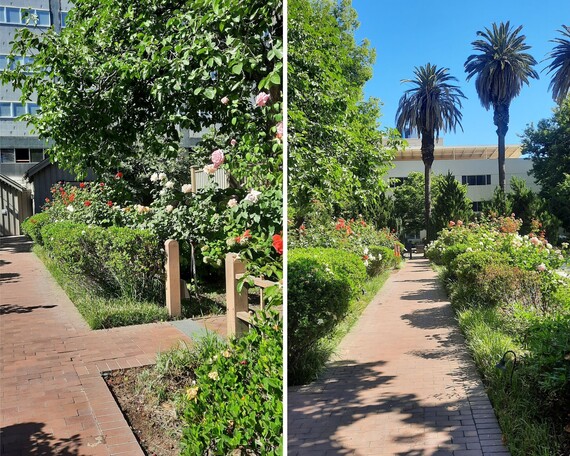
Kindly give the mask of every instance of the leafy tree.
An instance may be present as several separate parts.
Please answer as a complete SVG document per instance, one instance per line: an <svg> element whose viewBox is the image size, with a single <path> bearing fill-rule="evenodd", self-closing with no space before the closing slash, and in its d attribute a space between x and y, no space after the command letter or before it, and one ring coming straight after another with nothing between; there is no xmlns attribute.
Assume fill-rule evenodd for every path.
<svg viewBox="0 0 570 456"><path fill-rule="evenodd" d="M449 172L437 182L437 196L434 200L433 217L433 226L436 233L448 226L449 221L455 221L459 220L466 222L472 218L473 214L471 201L467 197L467 186L458 182L454 175Z"/></svg>
<svg viewBox="0 0 570 456"><path fill-rule="evenodd" d="M563 30L558 31L564 36L550 41L558 43L547 57L553 61L548 66L548 73L555 72L552 76L549 88L552 92L553 99L560 105L570 93L570 27L562 24Z"/></svg>
<svg viewBox="0 0 570 456"><path fill-rule="evenodd" d="M525 180L524 180L515 176L511 178L510 186L511 190L507 195L507 199L509 200L511 209L515 216L523 221L520 231L523 234L527 234L531 231L532 221L538 219L539 205L539 198L527 185Z"/></svg>
<svg viewBox="0 0 570 456"><path fill-rule="evenodd" d="M450 84L450 81L456 81L456 78L448 74L449 68L439 68L429 63L424 66L414 68L415 79L401 81L407 83L411 83L416 86L406 91L400 100L396 116L397 127L401 132L405 129L416 130L421 136L421 147L422 159L425 169L424 173L425 179L424 214L428 240L432 238L431 227L431 183L430 179L431 169L434 159L435 138L439 136L440 131L456 130L457 125L461 126L461 98L465 98L458 86Z"/></svg>
<svg viewBox="0 0 570 456"><path fill-rule="evenodd" d="M570 215L568 211L568 200L562 199L566 193L567 177L570 173L570 98L567 98L560 106L556 108L551 118L540 120L535 128L532 124L524 131L522 145L524 154L529 156L533 163L531 173L536 181L541 187L540 195L548 202L550 212L561 220L562 224L566 229L570 231Z"/></svg>
<svg viewBox="0 0 570 456"><path fill-rule="evenodd" d="M487 215L496 216L510 216L512 213L512 207L509 200L508 200L504 191L500 187L496 187L493 193L491 200L485 201L483 206L483 210Z"/></svg>
<svg viewBox="0 0 570 456"><path fill-rule="evenodd" d="M379 130L380 105L377 99L364 100L363 85L370 79L375 55L368 42L355 43L354 33L358 26L356 14L349 0L339 2L331 0L291 0L288 4L288 107L289 189L289 210L297 225L317 210L324 210L334 215L357 214L372 210L385 187L382 177L393 154L383 143L384 135Z"/></svg>
<svg viewBox="0 0 570 456"><path fill-rule="evenodd" d="M493 106L494 114L494 123L497 127L498 146L499 182L501 190L505 191L505 137L508 130L510 102L519 94L523 84L529 84L529 78L538 78L538 73L531 67L537 63L529 53L523 52L531 48L525 42L525 35L519 35L522 25L514 30L510 27L510 22L499 24L493 23L491 30L485 27L485 31L478 31L476 35L482 38L472 42L473 48L480 53L470 55L464 65L468 81L476 75L475 83L476 89L482 105L487 111Z"/></svg>
<svg viewBox="0 0 570 456"><path fill-rule="evenodd" d="M226 149L226 162L237 182L244 182L244 186L280 185L281 145L275 139L281 114L282 30L282 0L240 2L233 0L179 2L175 0L158 0L151 2L124 0L82 0L75 3L60 34L51 29L40 35L27 27L18 31L10 59L23 55L34 55L34 60L4 74L2 79L22 90L22 100L28 100L36 94L41 109L38 115L24 117L44 139L51 138L55 144L49 151L50 157L65 167L81 173L90 167L99 173L119 170L126 159L149 155L173 157L177 155L182 128L198 132L213 126L214 132L206 142L199 161L219 147ZM259 106L251 101L260 91L271 96L265 107ZM236 147L230 147L231 139L237 140Z"/></svg>

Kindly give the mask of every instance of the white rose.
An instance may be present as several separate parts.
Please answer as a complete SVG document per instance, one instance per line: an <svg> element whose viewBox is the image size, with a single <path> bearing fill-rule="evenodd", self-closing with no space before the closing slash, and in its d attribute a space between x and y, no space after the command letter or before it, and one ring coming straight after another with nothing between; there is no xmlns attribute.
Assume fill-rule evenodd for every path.
<svg viewBox="0 0 570 456"><path fill-rule="evenodd" d="M151 182L153 182L153 183L158 181L159 179L159 174L155 172L155 173L152 174L150 178Z"/></svg>
<svg viewBox="0 0 570 456"><path fill-rule="evenodd" d="M234 198L233 198L229 200L227 204L228 207L232 208L238 205L238 201Z"/></svg>
<svg viewBox="0 0 570 456"><path fill-rule="evenodd" d="M253 203L257 203L261 194L261 192L251 189L247 196L246 195L245 199Z"/></svg>
<svg viewBox="0 0 570 456"><path fill-rule="evenodd" d="M181 190L182 188L182 192L187 194L192 192L192 185L190 184L183 184Z"/></svg>
<svg viewBox="0 0 570 456"><path fill-rule="evenodd" d="M216 172L216 168L213 164L209 164L205 166L204 165L203 171L208 174L211 175L212 175Z"/></svg>
<svg viewBox="0 0 570 456"><path fill-rule="evenodd" d="M159 173L158 176L159 179L162 180L166 180L167 178L166 174L164 173Z"/></svg>
<svg viewBox="0 0 570 456"><path fill-rule="evenodd" d="M75 209L74 208L72 205L68 205L67 208L68 211L70 212L74 212Z"/></svg>
<svg viewBox="0 0 570 456"><path fill-rule="evenodd" d="M172 205L168 205L165 207L165 211L168 213L171 213L173 211L174 207Z"/></svg>
<svg viewBox="0 0 570 456"><path fill-rule="evenodd" d="M175 182L169 181L165 183L165 187L169 189L173 189L175 184L173 183Z"/></svg>
<svg viewBox="0 0 570 456"><path fill-rule="evenodd" d="M159 193L160 196L165 196L167 193L168 192L164 189L161 189Z"/></svg>

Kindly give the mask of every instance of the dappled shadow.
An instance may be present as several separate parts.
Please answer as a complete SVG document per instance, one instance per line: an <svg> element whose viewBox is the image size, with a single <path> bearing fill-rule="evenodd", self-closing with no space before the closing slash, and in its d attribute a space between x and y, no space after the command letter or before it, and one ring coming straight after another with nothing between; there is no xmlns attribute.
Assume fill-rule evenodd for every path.
<svg viewBox="0 0 570 456"><path fill-rule="evenodd" d="M379 454L386 454L385 444L394 449L394 454L420 456L451 455L458 450L465 450L464 431L474 429L469 401L463 394L459 396L454 385L428 400L423 400L415 394L406 394L395 391L391 381L397 377L384 374L381 369L385 361L358 364L349 360L332 364L322 379L305 387L291 388L288 395L288 442L289 454L306 454L310 455L325 454L372 454L369 447L366 453L358 453L360 433L372 433L377 444ZM450 374L456 382L464 382L472 373L458 369ZM426 445L435 438L439 440L434 444ZM398 420L392 419L396 412L399 416ZM351 427L351 437L347 431L347 427ZM434 397L438 404L433 405ZM406 450L400 452L398 448Z"/></svg>
<svg viewBox="0 0 570 456"><path fill-rule="evenodd" d="M29 422L4 427L0 429L1 454L18 454L34 456L56 456L79 456L79 451L80 439L78 434L74 435L69 438L58 439L42 430L45 426L45 423Z"/></svg>
<svg viewBox="0 0 570 456"><path fill-rule="evenodd" d="M16 283L18 282L17 278L20 277L20 273L0 273L0 284L5 283Z"/></svg>
<svg viewBox="0 0 570 456"><path fill-rule="evenodd" d="M419 309L407 314L401 316L401 320L407 320L409 325L422 329L432 329L455 328L454 317L451 308L448 306L437 306L434 307Z"/></svg>
<svg viewBox="0 0 570 456"><path fill-rule="evenodd" d="M13 236L9 237L0 237L0 251L14 253L21 253L30 252L33 244L34 243L25 236Z"/></svg>
<svg viewBox="0 0 570 456"><path fill-rule="evenodd" d="M55 305L42 305L25 307L17 305L6 304L4 305L0 305L0 315L4 314L17 313L29 313L35 310L40 309L50 309L58 306Z"/></svg>

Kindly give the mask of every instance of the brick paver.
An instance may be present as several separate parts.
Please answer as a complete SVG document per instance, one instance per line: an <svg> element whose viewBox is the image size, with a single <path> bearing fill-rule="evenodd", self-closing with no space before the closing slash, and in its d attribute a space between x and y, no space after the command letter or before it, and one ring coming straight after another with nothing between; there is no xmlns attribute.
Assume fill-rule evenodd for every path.
<svg viewBox="0 0 570 456"><path fill-rule="evenodd" d="M181 341L191 343L190 339L169 323L151 324L95 331L89 329L74 306L34 254L29 252L29 244L21 238L2 238L0 249L0 453L4 456L21 456L30 454L75 456L116 455L127 456L144 454L100 374L104 371L153 364L158 352L167 350ZM220 325L218 321L207 322L216 330Z"/></svg>
<svg viewBox="0 0 570 456"><path fill-rule="evenodd" d="M502 436L491 405L456 324L451 306L438 284L436 276L425 259L415 259L408 262L403 270L393 274L365 311L357 324L342 342L337 356L321 379L305 387L288 389L288 455L368 455L451 456L510 455L502 443Z"/></svg>

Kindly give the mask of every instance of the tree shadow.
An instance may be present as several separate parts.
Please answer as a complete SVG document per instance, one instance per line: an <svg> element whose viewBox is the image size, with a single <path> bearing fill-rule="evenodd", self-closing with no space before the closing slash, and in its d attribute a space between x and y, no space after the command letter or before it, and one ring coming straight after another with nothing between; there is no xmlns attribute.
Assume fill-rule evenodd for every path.
<svg viewBox="0 0 570 456"><path fill-rule="evenodd" d="M33 244L34 243L25 236L11 236L9 237L4 237L0 238L0 250L5 252L16 253L21 253L30 252Z"/></svg>
<svg viewBox="0 0 570 456"><path fill-rule="evenodd" d="M407 320L408 324L419 329L434 329L451 328L456 329L456 325L454 323L454 317L451 308L448 306L443 306L439 305L434 307L419 309L407 314L401 316L401 320Z"/></svg>
<svg viewBox="0 0 570 456"><path fill-rule="evenodd" d="M399 445L407 450L392 454L411 456L452 456L454 451L466 450L464 432L474 429L471 406L467 397L458 395L453 386L435 396L439 404L433 406L433 397L428 402L414 394L403 394L392 390L390 381L396 377L383 374L381 367L385 361L358 364L349 360L338 363L332 363L324 378L308 386L290 389L288 396L288 442L289 454L307 455L336 454L372 454L369 447L366 453L359 453L358 446L361 431L377 434L379 453L385 454L386 450L379 445ZM465 382L474 372L458 369L451 374L455 382ZM399 423L391 422L398 427L385 428L384 423L379 421L383 415L393 415L400 414ZM425 445L427 434L437 436L442 440L434 445ZM356 423L356 430L350 438L343 429ZM374 397L371 391L378 392Z"/></svg>
<svg viewBox="0 0 570 456"><path fill-rule="evenodd" d="M79 456L80 436L76 434L68 438L58 439L42 430L45 426L45 423L29 422L4 427L0 428L1 454L11 455L16 454L35 456Z"/></svg>
<svg viewBox="0 0 570 456"><path fill-rule="evenodd" d="M17 305L7 304L3 305L0 305L0 315L6 314L17 313L19 314L28 313L38 309L50 309L58 306L55 305L42 305L25 307Z"/></svg>
<svg viewBox="0 0 570 456"><path fill-rule="evenodd" d="M17 278L20 277L20 273L0 273L0 284L3 283L16 283L18 282Z"/></svg>

